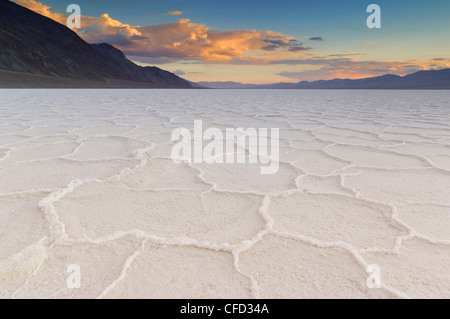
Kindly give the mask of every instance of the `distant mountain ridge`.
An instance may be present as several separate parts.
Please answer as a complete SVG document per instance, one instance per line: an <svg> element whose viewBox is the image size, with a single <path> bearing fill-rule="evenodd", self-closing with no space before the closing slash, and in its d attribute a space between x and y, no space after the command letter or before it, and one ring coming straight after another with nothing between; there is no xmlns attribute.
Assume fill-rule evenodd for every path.
<svg viewBox="0 0 450 319"><path fill-rule="evenodd" d="M441 70L419 71L405 76L401 76L389 74L381 76L375 77L351 80L352 79L344 79L322 80L310 82L306 81L302 81L297 83L279 83L259 85L253 84L244 84L236 82L197 82L202 86L210 88L225 89L450 89L450 68Z"/></svg>
<svg viewBox="0 0 450 319"><path fill-rule="evenodd" d="M11 71L20 73L23 78L28 74L40 77L41 81L48 76L60 79L62 83L70 83L69 86L75 86L82 81L89 81L89 83L101 82L101 86L107 87L108 83L115 82L127 86L141 85L151 87L171 87L192 88L190 83L174 74L155 67L141 67L128 60L121 51L107 44L89 44L83 40L74 32L63 25L7 0L0 0L0 70L7 71L0 74L0 87L8 83L8 75ZM66 79L77 80L77 81L66 81Z"/></svg>

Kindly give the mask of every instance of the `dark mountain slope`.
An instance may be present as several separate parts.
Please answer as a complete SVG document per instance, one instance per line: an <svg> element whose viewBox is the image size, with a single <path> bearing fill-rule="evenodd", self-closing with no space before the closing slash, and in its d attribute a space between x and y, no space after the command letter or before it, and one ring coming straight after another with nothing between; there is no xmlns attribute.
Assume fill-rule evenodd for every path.
<svg viewBox="0 0 450 319"><path fill-rule="evenodd" d="M162 84L183 87L191 87L190 83L174 74L156 67L141 67L126 58L122 52L109 44L104 43L102 44L92 44L91 46L99 52L108 60L116 66L123 72L124 72L129 80L140 82L160 83Z"/></svg>

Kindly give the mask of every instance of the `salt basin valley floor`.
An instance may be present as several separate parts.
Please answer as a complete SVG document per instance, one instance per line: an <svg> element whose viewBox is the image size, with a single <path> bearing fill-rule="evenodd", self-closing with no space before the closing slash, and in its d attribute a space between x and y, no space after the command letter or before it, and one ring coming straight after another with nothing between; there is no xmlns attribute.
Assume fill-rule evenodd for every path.
<svg viewBox="0 0 450 319"><path fill-rule="evenodd" d="M443 91L167 90L0 90L0 298L394 298L450 298L450 92ZM280 160L278 173L270 175L260 175L260 165L240 164L174 163L170 156L173 143L170 136L175 128L184 127L192 130L195 120L202 120L204 128L278 128L280 137ZM379 265L382 286L372 290L367 284L369 265ZM81 272L79 289L70 289L67 269L76 264Z"/></svg>

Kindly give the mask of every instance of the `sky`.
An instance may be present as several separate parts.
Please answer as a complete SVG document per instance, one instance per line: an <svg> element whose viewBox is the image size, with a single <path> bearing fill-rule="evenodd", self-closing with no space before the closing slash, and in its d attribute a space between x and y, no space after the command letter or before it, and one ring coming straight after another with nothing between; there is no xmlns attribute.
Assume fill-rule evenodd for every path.
<svg viewBox="0 0 450 319"><path fill-rule="evenodd" d="M67 6L74 3L81 7L81 28L73 30L89 43L106 42L122 50L129 59L140 65L153 65L175 73L191 81L230 81L259 84L264 83L293 82L340 78L359 78L389 74L405 75L420 70L450 68L450 0L314 0L142 0L13 0L17 3L64 24L67 20ZM381 9L381 28L371 29L367 27L367 7L371 4L377 4Z"/></svg>

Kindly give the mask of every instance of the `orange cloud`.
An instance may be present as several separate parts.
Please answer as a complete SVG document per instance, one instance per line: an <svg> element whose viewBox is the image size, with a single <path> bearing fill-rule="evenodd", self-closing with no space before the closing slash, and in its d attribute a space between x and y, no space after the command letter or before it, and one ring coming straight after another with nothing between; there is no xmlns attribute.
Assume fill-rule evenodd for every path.
<svg viewBox="0 0 450 319"><path fill-rule="evenodd" d="M167 13L170 15L181 15L184 13L181 11L171 11Z"/></svg>
<svg viewBox="0 0 450 319"><path fill-rule="evenodd" d="M134 39L139 39L143 34L139 31L139 27L135 27L128 24L121 23L121 22L112 18L106 13L97 18L83 16L81 20L83 31L80 35L84 40L90 43L95 43L104 42L121 47L132 44Z"/></svg>
<svg viewBox="0 0 450 319"><path fill-rule="evenodd" d="M62 14L56 12L50 7L38 1L32 0L15 0L13 1L19 5L20 5L36 12L42 15L58 22L64 24L66 23L67 17Z"/></svg>
<svg viewBox="0 0 450 319"><path fill-rule="evenodd" d="M152 59L161 58L170 60L189 59L194 59L218 63L232 63L239 61L276 59L282 51L284 55L300 54L300 50L296 52L289 51L290 48L298 48L300 44L295 38L271 31L245 30L218 31L201 24L192 23L189 19L180 19L175 23L142 27L138 29L145 38L122 48L128 55L137 58L148 58Z"/></svg>
<svg viewBox="0 0 450 319"><path fill-rule="evenodd" d="M377 76L388 74L393 74L402 76L422 70L450 68L450 59L442 58L437 58L430 61L426 60L394 61L358 61L354 58L331 58L335 55L331 55L327 57L315 57L310 59L298 60L280 60L272 62L272 64L290 64L295 70L295 66L312 66L314 70L301 70L297 71L293 70L280 72L278 75L292 79L303 80L311 80L341 78L354 79Z"/></svg>

